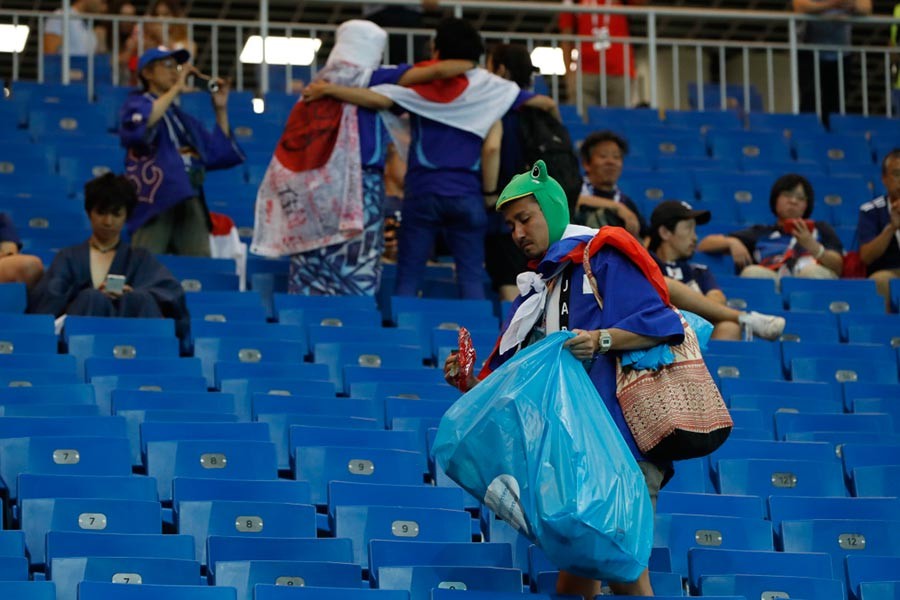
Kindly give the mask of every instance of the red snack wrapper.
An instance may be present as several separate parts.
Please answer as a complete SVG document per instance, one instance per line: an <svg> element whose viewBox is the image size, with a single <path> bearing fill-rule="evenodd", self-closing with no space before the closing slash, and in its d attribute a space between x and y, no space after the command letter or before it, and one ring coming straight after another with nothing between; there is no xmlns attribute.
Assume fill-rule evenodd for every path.
<svg viewBox="0 0 900 600"><path fill-rule="evenodd" d="M472 341L470 333L465 327L460 327L458 334L458 347L459 349L457 359L459 368L456 377L457 388L463 391L468 391L468 381L473 371L476 358L476 353Z"/></svg>

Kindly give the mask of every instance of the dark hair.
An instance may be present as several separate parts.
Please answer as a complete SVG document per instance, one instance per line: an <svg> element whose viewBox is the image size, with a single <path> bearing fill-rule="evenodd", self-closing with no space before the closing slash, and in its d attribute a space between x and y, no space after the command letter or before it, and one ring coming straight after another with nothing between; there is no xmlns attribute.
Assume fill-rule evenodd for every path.
<svg viewBox="0 0 900 600"><path fill-rule="evenodd" d="M84 187L85 202L84 203L85 210L89 215L92 211L107 212L117 211L121 208L125 208L127 217L131 215L136 206L138 200L135 185L123 175L115 175L111 173L107 173L87 182Z"/></svg>
<svg viewBox="0 0 900 600"><path fill-rule="evenodd" d="M813 210L814 204L814 192L811 184L806 178L798 174L791 173L782 176L777 179L773 185L770 192L770 211L777 216L776 211L776 203L778 198L782 193L794 190L799 185L801 185L807 198L807 205L802 218L809 218Z"/></svg>
<svg viewBox="0 0 900 600"><path fill-rule="evenodd" d="M674 217L665 222L657 224L657 226L651 226L648 248L649 251L655 253L662 242L662 238L659 234L659 227L663 227L669 231L674 233L674 231L680 221L688 219L680 215L680 217Z"/></svg>
<svg viewBox="0 0 900 600"><path fill-rule="evenodd" d="M900 158L900 147L895 147L886 154L883 159L881 165L881 174L885 175L887 171L887 162L892 159Z"/></svg>
<svg viewBox="0 0 900 600"><path fill-rule="evenodd" d="M434 49L440 53L440 59L455 59L470 60L477 63L484 52L484 44L478 31L467 21L456 18L445 18L438 23L434 40Z"/></svg>
<svg viewBox="0 0 900 600"><path fill-rule="evenodd" d="M509 79L523 89L529 89L532 85L532 76L535 70L526 47L520 44L496 44L490 50L489 55L495 69L500 65L505 66Z"/></svg>
<svg viewBox="0 0 900 600"><path fill-rule="evenodd" d="M594 132L588 135L583 141L580 148L580 156L583 163L589 163L591 159L592 149L600 143L612 141L618 146L623 155L627 155L629 148L627 141L615 132L608 130L601 130L603 131Z"/></svg>

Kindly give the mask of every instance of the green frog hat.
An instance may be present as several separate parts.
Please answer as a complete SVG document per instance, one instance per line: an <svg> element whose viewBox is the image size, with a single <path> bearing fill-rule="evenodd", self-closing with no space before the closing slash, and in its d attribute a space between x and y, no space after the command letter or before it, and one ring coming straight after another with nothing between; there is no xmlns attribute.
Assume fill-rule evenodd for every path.
<svg viewBox="0 0 900 600"><path fill-rule="evenodd" d="M549 176L544 160L537 160L530 171L515 176L501 193L494 208L498 211L504 204L530 195L534 195L543 213L548 225L549 233L549 243L552 244L560 240L570 220L567 197L564 190L556 180Z"/></svg>

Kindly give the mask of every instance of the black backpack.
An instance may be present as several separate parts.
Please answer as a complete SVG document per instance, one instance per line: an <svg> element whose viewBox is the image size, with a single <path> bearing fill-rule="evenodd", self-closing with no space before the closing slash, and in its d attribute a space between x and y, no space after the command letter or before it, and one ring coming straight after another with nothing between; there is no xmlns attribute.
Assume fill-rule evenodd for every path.
<svg viewBox="0 0 900 600"><path fill-rule="evenodd" d="M524 107L519 110L520 136L522 147L523 171L530 169L536 160L541 159L547 164L548 172L564 189L569 204L570 214L574 214L575 206L583 184L578 157L573 149L571 138L566 127L547 111L534 108Z"/></svg>

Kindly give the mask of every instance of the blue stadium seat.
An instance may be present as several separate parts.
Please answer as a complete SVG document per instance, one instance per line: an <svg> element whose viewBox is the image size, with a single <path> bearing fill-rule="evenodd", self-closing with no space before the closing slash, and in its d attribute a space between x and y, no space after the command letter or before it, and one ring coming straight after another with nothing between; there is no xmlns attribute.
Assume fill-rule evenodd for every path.
<svg viewBox="0 0 900 600"><path fill-rule="evenodd" d="M678 110L667 110L664 115L664 123L668 126L692 129L704 135L710 131L727 130L738 130L743 129L743 124L737 112L731 111L708 110L704 111Z"/></svg>
<svg viewBox="0 0 900 600"><path fill-rule="evenodd" d="M846 412L852 412L855 400L861 398L883 398L892 399L900 396L900 385L893 383L884 384L864 382L852 382L850 383L842 384L843 392L842 396Z"/></svg>
<svg viewBox="0 0 900 600"><path fill-rule="evenodd" d="M148 475L157 479L159 496L162 501L172 500L172 478L182 476L217 479L254 479L269 480L277 478L277 467L274 444L267 442L236 440L183 440L179 441L152 442L148 444L146 466Z"/></svg>
<svg viewBox="0 0 900 600"><path fill-rule="evenodd" d="M226 414L235 412L235 398L233 394L226 393L175 391L153 392L149 391L116 389L111 392L112 409L114 413L132 410L154 410L173 411L189 409L193 412L201 412Z"/></svg>
<svg viewBox="0 0 900 600"><path fill-rule="evenodd" d="M774 415L776 435L783 440L787 434L802 431L855 431L870 432L875 438L880 434L891 434L894 430L894 425L888 414L805 414L780 412Z"/></svg>
<svg viewBox="0 0 900 600"><path fill-rule="evenodd" d="M774 113L754 112L747 116L749 129L753 131L773 131L780 132L787 138L797 138L806 137L812 134L819 134L824 133L824 128L817 115L810 113L793 114L789 113Z"/></svg>
<svg viewBox="0 0 900 600"><path fill-rule="evenodd" d="M747 598L799 598L803 596L824 600L845 600L844 584L840 580L803 577L763 575L714 575L701 577L700 590L703 596L737 596Z"/></svg>
<svg viewBox="0 0 900 600"><path fill-rule="evenodd" d="M673 492L666 489L660 491L657 501L656 511L661 514L666 513L674 513L700 515L727 516L745 518L762 519L767 517L763 498L756 496L724 495L695 493Z"/></svg>
<svg viewBox="0 0 900 600"><path fill-rule="evenodd" d="M392 296L390 299L391 319L395 324L399 324L399 314L404 313L422 312L427 313L443 313L445 320L449 315L453 322L464 324L469 316L476 317L488 317L493 315L493 308L490 302L486 300L429 299Z"/></svg>
<svg viewBox="0 0 900 600"><path fill-rule="evenodd" d="M276 446L279 470L289 470L292 459L293 447L290 441L290 430L296 425L318 428L335 428L355 430L383 430L383 412L374 417L352 416L347 414L339 415L341 406L333 406L335 401L329 401L332 406L328 406L328 399L322 399L322 409L329 411L334 414L314 414L302 412L295 413L277 412L263 412L255 415L255 420L268 425L270 439ZM364 402L349 399L336 400L336 403L349 405ZM303 409L308 410L308 406Z"/></svg>
<svg viewBox="0 0 900 600"><path fill-rule="evenodd" d="M75 358L67 355L45 354L32 355L26 354L0 354L0 370L11 371L17 371L38 370L36 367L40 364L40 370L44 371L77 374Z"/></svg>
<svg viewBox="0 0 900 600"><path fill-rule="evenodd" d="M91 405L95 404L94 388L89 384L78 383L80 384L56 385L43 385L35 387L13 387L4 389L0 400L0 404L7 406L22 405L37 406L50 404L55 405L69 404L74 405Z"/></svg>
<svg viewBox="0 0 900 600"><path fill-rule="evenodd" d="M247 322L219 322L194 319L191 323L191 338L258 338L287 340L297 342L306 342L306 337L305 329L298 325L291 325L280 323L267 323L263 325Z"/></svg>
<svg viewBox="0 0 900 600"><path fill-rule="evenodd" d="M330 481L360 481L368 483L380 483L414 485L422 483L421 464L422 459L419 453L400 450L392 450L330 446L308 447L296 447L294 470L294 479L310 481L312 502L319 505L327 505L327 486Z"/></svg>
<svg viewBox="0 0 900 600"><path fill-rule="evenodd" d="M83 581L99 581L123 584L196 586L201 584L200 565L196 561L180 559L131 557L70 557L53 559L49 571L57 589L57 600L78 600L77 593L78 584Z"/></svg>
<svg viewBox="0 0 900 600"><path fill-rule="evenodd" d="M239 306L212 304L214 305L202 304L191 309L192 318L216 322L244 322L257 323L261 325L266 322L267 317L265 308L260 301L260 305L246 306L237 305Z"/></svg>
<svg viewBox="0 0 900 600"><path fill-rule="evenodd" d="M191 501L181 500L176 508L179 533L190 535L195 539L196 560L205 566L207 559L206 539L211 535L255 537L300 538L316 536L315 509L310 505L264 502L214 500L210 501Z"/></svg>
<svg viewBox="0 0 900 600"><path fill-rule="evenodd" d="M710 373L717 382L733 378L742 378L779 380L783 378L779 358L772 356L750 357L741 356L706 354L704 360Z"/></svg>
<svg viewBox="0 0 900 600"><path fill-rule="evenodd" d="M286 339L271 339L259 337L243 337L239 338L219 337L194 337L194 355L202 361L204 374L210 387L215 385L215 364L219 361L235 361L249 363L284 363L294 365L302 363L307 349L305 341L290 341Z"/></svg>
<svg viewBox="0 0 900 600"><path fill-rule="evenodd" d="M164 558L194 560L193 540L190 536L169 534L127 534L57 531L49 531L46 539L47 559L51 565L54 559L68 557L131 557Z"/></svg>
<svg viewBox="0 0 900 600"><path fill-rule="evenodd" d="M339 388L344 387L343 368L351 366L359 366L367 368L399 368L412 369L421 368L424 349L420 346L409 344L386 344L379 341L371 340L366 342L356 343L319 343L314 345L314 357L316 363L327 365L329 372L329 379L337 384Z"/></svg>
<svg viewBox="0 0 900 600"><path fill-rule="evenodd" d="M864 515L868 519L889 520L896 516L900 505L900 498L856 498L834 497L794 497L773 495L769 497L769 515L775 529L777 540L781 538L781 525L783 521L818 519L852 519Z"/></svg>
<svg viewBox="0 0 900 600"><path fill-rule="evenodd" d="M83 383L74 371L62 371L38 369L34 369L4 368L0 367L0 388L8 388L53 385Z"/></svg>
<svg viewBox="0 0 900 600"><path fill-rule="evenodd" d="M269 439L267 428L264 424L256 423L182 423L175 422L171 423L142 423L141 428L141 451L146 454L148 444L161 441L196 440L233 440L265 442Z"/></svg>
<svg viewBox="0 0 900 600"><path fill-rule="evenodd" d="M131 466L128 457L128 441L123 437L82 437L53 435L45 437L24 437L0 439L0 454L4 458L0 463L0 473L11 500L17 498L17 476L22 473L73 475L94 475L125 476L131 474ZM68 420L77 429L79 422L93 420L91 416ZM0 422L18 418L5 416ZM49 422L54 417L46 417Z"/></svg>
<svg viewBox="0 0 900 600"><path fill-rule="evenodd" d="M656 109L644 108L635 109L629 108L605 107L594 105L587 107L587 113L588 123L597 129L615 124L627 127L645 127L649 125L659 125L659 114Z"/></svg>
<svg viewBox="0 0 900 600"><path fill-rule="evenodd" d="M293 379L302 379L312 382L325 382L329 379L327 366L312 364L261 362L257 363L234 361L219 361L215 365L215 387L223 391L230 391L240 398L240 394L233 390L225 390L222 386L222 381L230 379L272 378ZM322 394L322 387L309 386L310 394L317 395Z"/></svg>
<svg viewBox="0 0 900 600"><path fill-rule="evenodd" d="M869 443L850 443L843 445L841 453L845 471L848 476L858 467L867 467L887 465L900 465L900 444L883 443L883 436L871 435Z"/></svg>
<svg viewBox="0 0 900 600"><path fill-rule="evenodd" d="M854 495L858 497L873 497L900 496L900 465L857 467L852 471Z"/></svg>
<svg viewBox="0 0 900 600"><path fill-rule="evenodd" d="M846 570L849 593L858 600L862 598L860 586L867 582L895 581L896 573L900 572L900 556L871 556L863 554L854 554L846 557Z"/></svg>
<svg viewBox="0 0 900 600"><path fill-rule="evenodd" d="M232 377L242 365L249 366L245 363L230 363L226 369L220 365L219 370L222 376L218 381L218 388L224 393L229 393L235 395L236 413L241 421L250 420L253 414L252 407L252 400L258 394L299 398L306 397L329 397L335 395L335 387L332 382L323 380L327 377L327 369L320 365L310 368L308 364L292 377L263 375L257 376L251 372L240 377ZM313 379L303 376L311 372L317 379ZM277 369L284 375L283 369ZM318 379L320 375L323 379Z"/></svg>
<svg viewBox="0 0 900 600"><path fill-rule="evenodd" d="M359 366L344 366L344 393L349 394L350 388L357 383L388 383L396 384L400 382L404 384L424 384L428 386L439 385L446 385L443 376L443 370L434 368L418 368L414 369L402 368L391 368L387 367L375 368Z"/></svg>
<svg viewBox="0 0 900 600"><path fill-rule="evenodd" d="M893 423L900 423L900 403L882 398L857 398L853 405L853 412L858 414L877 413L887 414Z"/></svg>
<svg viewBox="0 0 900 600"><path fill-rule="evenodd" d="M774 550L771 523L762 519L744 519L740 518L704 515L657 514L655 518L654 537L654 546L668 546L672 553L672 571L684 577L688 576L687 550L694 547L711 547L738 550Z"/></svg>
<svg viewBox="0 0 900 600"><path fill-rule="evenodd" d="M829 127L832 132L840 134L855 135L863 134L864 136L869 137L879 132L884 131L900 134L900 127L895 119L882 116L877 116L854 114L832 114L829 118Z"/></svg>
<svg viewBox="0 0 900 600"><path fill-rule="evenodd" d="M0 350L5 354L10 354L19 353L28 355L55 354L57 351L57 337L51 333L43 334L31 332L4 331L0 333Z"/></svg>
<svg viewBox="0 0 900 600"><path fill-rule="evenodd" d="M255 600L410 600L409 592L401 590L384 590L318 587L295 587L257 584L255 592Z"/></svg>
<svg viewBox="0 0 900 600"><path fill-rule="evenodd" d="M366 506L360 505L350 506L344 505L335 507L334 528L334 535L339 538L348 538L352 540L354 551L354 561L362 567L369 567L369 543L374 539L403 541L407 539L425 542L471 542L471 518L468 513L462 510L453 510L404 506Z"/></svg>
<svg viewBox="0 0 900 600"><path fill-rule="evenodd" d="M842 337L845 341L850 341L850 327L856 327L873 326L877 329L879 328L884 329L890 332L896 333L900 327L900 316L891 314L857 314L848 312L838 315L838 321ZM879 339L876 343L890 343L890 339L883 341Z"/></svg>
<svg viewBox="0 0 900 600"><path fill-rule="evenodd" d="M860 600L897 600L900 596L900 581L892 581L888 582L867 582L860 584Z"/></svg>
<svg viewBox="0 0 900 600"><path fill-rule="evenodd" d="M780 316L785 317L785 328L780 338L781 342L822 343L836 343L840 341L840 336L837 321L834 317L817 313L797 312L783 312L779 309Z"/></svg>
<svg viewBox="0 0 900 600"><path fill-rule="evenodd" d="M811 180L818 201L816 205L817 208L826 207L825 220L836 226L856 226L858 220L860 204L871 200L872 194L864 177L860 176L826 176L820 176ZM820 216L824 213L817 211Z"/></svg>
<svg viewBox="0 0 900 600"><path fill-rule="evenodd" d="M891 310L896 311L900 310L900 280L896 279L892 279L889 284L889 293L891 305Z"/></svg>
<svg viewBox="0 0 900 600"><path fill-rule="evenodd" d="M284 308L276 315L279 323L300 325L307 327L313 326L350 327L380 327L382 323L381 313L374 309L330 309L326 307L320 308Z"/></svg>
<svg viewBox="0 0 900 600"><path fill-rule="evenodd" d="M745 163L758 160L775 161L787 161L791 160L789 148L785 140L776 136L763 132L731 131L713 131L708 137L713 157L725 159L738 159Z"/></svg>
<svg viewBox="0 0 900 600"><path fill-rule="evenodd" d="M727 459L718 461L718 486L721 494L744 494L764 496L775 495L814 496L847 496L840 465L835 462L775 459Z"/></svg>
<svg viewBox="0 0 900 600"><path fill-rule="evenodd" d="M881 344L895 348L900 346L900 336L897 336L898 328L889 328L876 324L869 324L867 325L853 325L848 328L848 342L852 344L868 343ZM900 327L900 322L893 324Z"/></svg>
<svg viewBox="0 0 900 600"><path fill-rule="evenodd" d="M189 294L212 291L221 292L239 292L240 280L238 275L234 273L198 272L183 272L178 278L185 292Z"/></svg>
<svg viewBox="0 0 900 600"><path fill-rule="evenodd" d="M0 596L7 598L20 598L23 600L57 600L56 586L52 581L0 581Z"/></svg>
<svg viewBox="0 0 900 600"><path fill-rule="evenodd" d="M0 530L0 557L25 557L25 542L24 533L20 530Z"/></svg>
<svg viewBox="0 0 900 600"><path fill-rule="evenodd" d="M834 453L831 445L824 443L798 443L778 441L763 442L730 439L708 457L711 470L715 474L718 461L725 459L764 459L836 462Z"/></svg>
<svg viewBox="0 0 900 600"><path fill-rule="evenodd" d="M65 498L30 498L21 501L21 520L32 565L44 564L46 560L45 549L45 536L48 531L65 531L96 530L112 533L161 533L161 513L159 503L151 501L86 498L77 499Z"/></svg>
<svg viewBox="0 0 900 600"><path fill-rule="evenodd" d="M314 562L319 561L337 563L353 563L351 540L332 538L281 538L259 537L211 536L207 540L209 569L214 579L216 567L219 562L251 560L272 560Z"/></svg>
<svg viewBox="0 0 900 600"><path fill-rule="evenodd" d="M115 358L99 357L92 357L85 360L85 377L87 381L97 376L136 374L152 374L156 375L163 373L170 375L193 376L202 375L202 364L199 358L148 358L141 360L123 360Z"/></svg>
<svg viewBox="0 0 900 600"><path fill-rule="evenodd" d="M798 160L816 162L827 165L830 169L833 164L844 165L872 165L872 153L865 139L861 135L822 134L817 136L811 136L793 140Z"/></svg>
<svg viewBox="0 0 900 600"><path fill-rule="evenodd" d="M827 382L831 381L894 384L898 383L897 367L895 361L873 361L857 360L850 358L801 358L792 360L791 369L791 379L795 381L818 381Z"/></svg>
<svg viewBox="0 0 900 600"><path fill-rule="evenodd" d="M29 567L27 559L24 557L0 557L0 581L27 581L29 576Z"/></svg>
<svg viewBox="0 0 900 600"><path fill-rule="evenodd" d="M417 436L413 432L405 431L393 431L361 429L314 427L306 427L302 425L291 425L289 433L289 446L293 454L295 448L302 446L337 446L359 448L367 448L393 450L403 450L416 453L419 449Z"/></svg>
<svg viewBox="0 0 900 600"><path fill-rule="evenodd" d="M379 428L384 428L384 401L371 398L336 398L332 396L286 396L259 393L252 396L252 412L254 420L261 420L260 415L286 415L327 416L348 418L355 417L377 420ZM303 425L300 421L289 424ZM287 426L283 433L287 436ZM273 442L276 436L272 435Z"/></svg>
<svg viewBox="0 0 900 600"><path fill-rule="evenodd" d="M96 498L158 502L156 483L151 477L130 475L120 476L58 475L23 473L18 476L18 493L20 501L38 498Z"/></svg>
<svg viewBox="0 0 900 600"><path fill-rule="evenodd" d="M709 467L706 458L702 458L692 459L679 462L675 470L675 474L666 485L666 492L677 492L702 494L715 491L709 476Z"/></svg>
<svg viewBox="0 0 900 600"><path fill-rule="evenodd" d="M174 321L170 319L143 319L121 318L74 316L67 316L63 332L66 341L70 335L125 334L129 334L150 336L173 337L175 333Z"/></svg>
<svg viewBox="0 0 900 600"><path fill-rule="evenodd" d="M842 401L842 392L840 387L836 384L824 382L792 382L730 378L726 378L721 382L720 387L723 397L727 400L735 395L766 395L832 398L837 401Z"/></svg>
<svg viewBox="0 0 900 600"><path fill-rule="evenodd" d="M851 555L900 556L900 524L897 520L889 521L870 520L866 519L842 520L787 520L782 522L784 552L824 552L831 555L835 572L839 572L843 567L845 557Z"/></svg>
<svg viewBox="0 0 900 600"><path fill-rule="evenodd" d="M693 548L688 551L689 577L689 584L692 594L699 594L701 577L721 575L729 576L736 574L807 577L814 578L831 578L833 574L831 561L827 554L819 553L792 553L765 551L728 550L707 548ZM838 570L833 573L839 576L843 570Z"/></svg>
<svg viewBox="0 0 900 600"><path fill-rule="evenodd" d="M28 120L28 127L34 140L42 142L65 136L78 137L86 141L96 137L101 139L107 135L105 118L91 105L84 104L80 106L72 105L60 105L56 106L46 105L29 111Z"/></svg>
<svg viewBox="0 0 900 600"><path fill-rule="evenodd" d="M696 196L695 184L688 172L655 172L651 171L644 173L631 172L630 179L621 178L619 182L621 189L633 199L648 216L657 203L669 199L676 199L693 202Z"/></svg>
<svg viewBox="0 0 900 600"><path fill-rule="evenodd" d="M841 295L848 294L872 294L876 292L874 282L870 280L846 280L842 279L832 280L820 280L791 277L786 277L781 280L780 287L782 295L786 301L793 292L816 292L828 296L832 296L834 300L839 300Z"/></svg>
<svg viewBox="0 0 900 600"><path fill-rule="evenodd" d="M729 406L734 409L752 409L759 410L763 413L763 417L771 429L775 413L781 411L790 412L795 411L801 413L826 413L830 414L843 412L842 406L839 402L828 397L803 397L760 395L739 394L732 396L729 402Z"/></svg>
<svg viewBox="0 0 900 600"><path fill-rule="evenodd" d="M178 477L173 482L173 505L176 509L181 501L210 501L214 500L275 503L310 504L310 490L308 482L283 480L224 480Z"/></svg>
<svg viewBox="0 0 900 600"><path fill-rule="evenodd" d="M10 284L0 284L0 310L3 314L4 322L4 332L29 332L37 334L54 334L54 320L51 315L35 314L17 314L9 312L3 307L4 299L4 295L7 291L20 290L24 290L22 284L12 283Z"/></svg>
<svg viewBox="0 0 900 600"><path fill-rule="evenodd" d="M33 405L19 404L10 406L0 405L0 415L5 416L25 416L48 417L52 416L67 417L102 416L101 408L96 405L53 404Z"/></svg>
<svg viewBox="0 0 900 600"><path fill-rule="evenodd" d="M390 397L385 400L385 423L392 423L395 418L406 417L412 417L438 419L442 418L447 409L451 406L452 402L444 401L419 400L404 398L398 398Z"/></svg>
<svg viewBox="0 0 900 600"><path fill-rule="evenodd" d="M324 309L333 311L348 310L372 310L376 308L374 298L367 296L307 296L277 293L273 297L276 316L284 309ZM288 262L278 262L274 264L281 265L286 270Z"/></svg>
<svg viewBox="0 0 900 600"><path fill-rule="evenodd" d="M204 586L146 585L122 585L115 583L85 581L78 586L78 600L156 600L163 597L169 600L236 600L236 593L233 588Z"/></svg>
<svg viewBox="0 0 900 600"><path fill-rule="evenodd" d="M371 398L381 400L391 397L401 397L411 399L422 399L454 401L460 397L461 392L445 382L430 384L420 382L390 381L354 383L350 386L350 396L354 398Z"/></svg>
<svg viewBox="0 0 900 600"><path fill-rule="evenodd" d="M884 310L884 299L874 294L849 292L832 294L810 291L791 292L787 299L787 304L792 311L809 311L828 312L836 314L841 314L847 312L871 314L882 314Z"/></svg>
<svg viewBox="0 0 900 600"><path fill-rule="evenodd" d="M632 136L630 147L635 153L647 156L652 159L658 156L673 156L707 158L707 153L705 145L699 131L692 131L685 129L673 128L644 136Z"/></svg>
<svg viewBox="0 0 900 600"><path fill-rule="evenodd" d="M419 345L419 332L413 329L401 327L397 328L367 327L341 327L309 325L308 332L310 346L314 348L322 343L362 343L366 344L377 341L387 345ZM426 332L426 335L422 336L422 359L430 358L430 332Z"/></svg>
<svg viewBox="0 0 900 600"><path fill-rule="evenodd" d="M369 578L377 586L378 574L384 567L423 566L437 566L441 565L509 568L513 566L512 550L509 544L488 542L477 544L469 542L430 542L383 540L372 540L369 549Z"/></svg>
<svg viewBox="0 0 900 600"><path fill-rule="evenodd" d="M457 488L444 488L433 486L359 483L353 482L332 481L328 488L328 514L333 526L335 511L338 506L403 506L435 509L462 510L464 506L463 491Z"/></svg>
<svg viewBox="0 0 900 600"><path fill-rule="evenodd" d="M93 377L90 382L94 387L97 404L106 412L111 412L111 395L114 390L132 390L152 392L186 391L193 392L206 392L207 388L205 379L199 374L193 376L169 375L155 373L143 374L109 375Z"/></svg>
<svg viewBox="0 0 900 600"><path fill-rule="evenodd" d="M507 569L492 567L420 566L410 567L379 567L378 578L379 589L405 590L410 592L410 600L430 600L430 593L432 589L440 587L444 589L459 589L496 592L522 592L522 572L516 569Z"/></svg>
<svg viewBox="0 0 900 600"><path fill-rule="evenodd" d="M76 357L80 373L84 376L84 362L91 357L104 357L122 360L153 358L162 358L177 359L179 355L179 341L173 336L146 336L116 333L118 334L106 334L68 335L68 353Z"/></svg>
<svg viewBox="0 0 900 600"><path fill-rule="evenodd" d="M238 600L254 600L254 590L259 583L261 587L269 587L265 584L276 584L272 587L292 587L303 590L307 585L313 588L336 588L343 587L360 589L362 579L360 566L344 563L285 561L223 561L218 563L216 570L216 586L231 587L236 590Z"/></svg>

